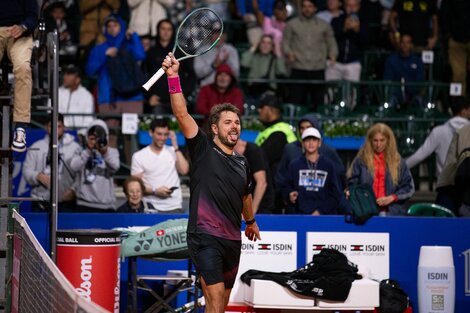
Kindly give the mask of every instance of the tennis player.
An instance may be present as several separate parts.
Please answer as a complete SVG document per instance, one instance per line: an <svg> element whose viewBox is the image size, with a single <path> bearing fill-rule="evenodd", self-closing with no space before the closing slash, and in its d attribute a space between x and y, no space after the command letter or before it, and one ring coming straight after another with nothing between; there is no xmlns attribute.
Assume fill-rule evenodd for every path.
<svg viewBox="0 0 470 313"><path fill-rule="evenodd" d="M252 209L252 201L248 171L248 165L245 157L235 152L234 148L239 138L241 130L239 111L234 105L226 103L213 107L209 119L211 137L202 131L188 112L185 99L183 95L178 75L179 63L171 52L161 64L167 75L172 110L186 139L192 163L190 175L190 188L191 192L187 242L191 257L195 265L202 288L206 304L206 313L223 313L228 301L237 275L241 250L241 238L240 231L242 214L246 224L245 235L252 241L261 240L259 230Z"/></svg>

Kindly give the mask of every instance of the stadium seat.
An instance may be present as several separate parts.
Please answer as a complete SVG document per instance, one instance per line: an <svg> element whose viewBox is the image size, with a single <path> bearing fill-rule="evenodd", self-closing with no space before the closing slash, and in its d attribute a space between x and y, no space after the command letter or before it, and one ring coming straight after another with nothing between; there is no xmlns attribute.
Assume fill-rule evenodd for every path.
<svg viewBox="0 0 470 313"><path fill-rule="evenodd" d="M408 210L408 215L411 216L424 216L445 217L456 217L454 213L450 210L442 206L436 204L430 203L416 203L411 206Z"/></svg>

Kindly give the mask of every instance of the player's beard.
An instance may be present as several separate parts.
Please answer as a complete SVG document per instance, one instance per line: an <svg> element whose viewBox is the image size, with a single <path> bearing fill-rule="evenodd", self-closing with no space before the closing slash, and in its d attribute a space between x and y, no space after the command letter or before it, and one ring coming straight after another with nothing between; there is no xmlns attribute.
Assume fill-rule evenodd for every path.
<svg viewBox="0 0 470 313"><path fill-rule="evenodd" d="M219 134L217 134L217 136L220 142L228 147L233 148L235 146L238 141L239 136L237 133L237 140L232 141L227 138L231 135L230 134L229 132L226 136L222 136Z"/></svg>

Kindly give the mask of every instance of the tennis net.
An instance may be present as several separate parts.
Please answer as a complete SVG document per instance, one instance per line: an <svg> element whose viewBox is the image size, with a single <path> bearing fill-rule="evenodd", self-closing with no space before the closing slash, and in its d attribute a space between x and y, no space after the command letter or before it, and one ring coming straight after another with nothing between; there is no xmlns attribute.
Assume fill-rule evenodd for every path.
<svg viewBox="0 0 470 313"><path fill-rule="evenodd" d="M13 271L11 279L12 291L11 304L12 312L23 312L72 313L103 313L108 311L95 304L84 299L76 292L74 288L57 267L44 250L32 232L24 218L17 212L13 211L14 228Z"/></svg>

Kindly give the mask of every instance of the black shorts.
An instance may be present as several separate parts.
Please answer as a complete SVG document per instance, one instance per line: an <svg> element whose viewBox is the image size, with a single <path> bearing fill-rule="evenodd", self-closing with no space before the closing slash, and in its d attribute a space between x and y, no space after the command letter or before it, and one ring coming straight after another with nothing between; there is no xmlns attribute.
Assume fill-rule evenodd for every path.
<svg viewBox="0 0 470 313"><path fill-rule="evenodd" d="M241 240L229 240L202 233L197 234L193 233L188 233L187 241L188 245L189 253L195 265L198 276L202 276L207 285L212 285L217 283L224 282L225 289L232 289L237 275L241 250Z"/></svg>

